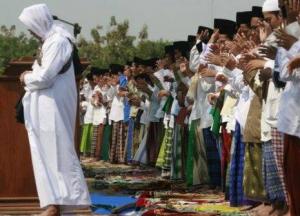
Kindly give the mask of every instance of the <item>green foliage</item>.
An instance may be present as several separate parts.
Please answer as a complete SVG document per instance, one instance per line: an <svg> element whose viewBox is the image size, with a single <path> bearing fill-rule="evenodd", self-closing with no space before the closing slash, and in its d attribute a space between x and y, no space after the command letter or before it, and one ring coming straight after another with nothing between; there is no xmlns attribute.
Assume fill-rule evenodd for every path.
<svg viewBox="0 0 300 216"><path fill-rule="evenodd" d="M12 27L8 28L5 26L1 26L0 31L0 73L4 71L4 69L12 59L18 58L24 56L33 56L35 53L38 46L38 42L34 39L32 37L28 37L23 33L16 35L16 30L15 26L10 26Z"/></svg>
<svg viewBox="0 0 300 216"><path fill-rule="evenodd" d="M144 25L139 34L138 38L129 34L129 24L128 20L121 22L117 22L116 18L113 16L110 21L110 25L109 26L106 35L100 33L104 28L99 26L91 30L92 41L88 41L84 38L80 38L78 44L80 55L90 60L92 65L100 67L107 67L111 63L115 63L124 64L128 61L132 60L135 55L142 58L149 58L161 56L164 52L164 47L169 43L163 40L153 41L148 40L148 29L146 25Z"/></svg>
<svg viewBox="0 0 300 216"><path fill-rule="evenodd" d="M91 40L88 40L82 37L78 39L78 46L81 57L87 58L93 66L106 67L111 63L117 63L124 64L135 56L143 58L161 57L164 51L164 46L169 43L163 40L153 41L148 40L148 30L147 25L144 25L137 37L129 35L129 21L117 22L116 17L112 16L106 34L102 33L103 30L103 26L97 26L91 30ZM33 56L37 49L39 42L23 33L17 35L16 32L15 25L9 28L2 26L0 30L0 74L11 60L17 58L24 56Z"/></svg>

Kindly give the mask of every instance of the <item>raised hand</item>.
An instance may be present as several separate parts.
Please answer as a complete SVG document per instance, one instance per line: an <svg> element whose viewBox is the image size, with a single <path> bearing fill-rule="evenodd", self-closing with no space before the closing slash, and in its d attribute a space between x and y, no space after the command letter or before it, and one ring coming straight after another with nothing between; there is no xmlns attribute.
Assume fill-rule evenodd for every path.
<svg viewBox="0 0 300 216"><path fill-rule="evenodd" d="M219 66L223 66L222 62L221 57L220 55L216 55L212 53L210 53L205 57L205 61L206 60L208 64L218 65Z"/></svg>
<svg viewBox="0 0 300 216"><path fill-rule="evenodd" d="M224 74L217 74L215 78L217 82L218 81L224 83L222 84L227 84L228 80L228 76L227 78Z"/></svg>
<svg viewBox="0 0 300 216"><path fill-rule="evenodd" d="M259 53L263 55L263 56L273 60L275 59L277 51L277 48L272 46L268 46L262 45L261 47L260 45L259 52Z"/></svg>
<svg viewBox="0 0 300 216"><path fill-rule="evenodd" d="M222 57L221 55L222 61L227 69L232 70L234 70L237 66L237 62L234 57L235 56L229 55Z"/></svg>
<svg viewBox="0 0 300 216"><path fill-rule="evenodd" d="M203 69L199 71L199 73L201 76L202 77L215 77L217 73L216 71L206 68L203 68Z"/></svg>
<svg viewBox="0 0 300 216"><path fill-rule="evenodd" d="M299 13L300 9L300 1L298 0L287 0L283 2L284 5L286 9L287 15L287 24L294 22L297 20L297 17Z"/></svg>
<svg viewBox="0 0 300 216"><path fill-rule="evenodd" d="M286 48L284 49L289 50L292 46L294 43L298 41L298 39L292 36L287 34L287 33L282 30L277 30L276 29L275 34L278 40L278 45L281 47Z"/></svg>
<svg viewBox="0 0 300 216"><path fill-rule="evenodd" d="M296 57L290 61L287 67L288 69L288 71L291 75L295 69L300 68L300 56L298 56Z"/></svg>
<svg viewBox="0 0 300 216"><path fill-rule="evenodd" d="M246 73L251 71L259 69L263 69L266 62L266 60L260 59L254 59L256 60L252 60L247 64L244 72L246 72Z"/></svg>
<svg viewBox="0 0 300 216"><path fill-rule="evenodd" d="M209 33L207 29L205 31L201 31L201 33L199 35L199 39L202 41L207 41L211 38L209 38Z"/></svg>
<svg viewBox="0 0 300 216"><path fill-rule="evenodd" d="M218 38L219 40L220 33L219 35L219 30L218 30L214 31L214 32L211 37L209 41L209 43L213 43L217 42Z"/></svg>

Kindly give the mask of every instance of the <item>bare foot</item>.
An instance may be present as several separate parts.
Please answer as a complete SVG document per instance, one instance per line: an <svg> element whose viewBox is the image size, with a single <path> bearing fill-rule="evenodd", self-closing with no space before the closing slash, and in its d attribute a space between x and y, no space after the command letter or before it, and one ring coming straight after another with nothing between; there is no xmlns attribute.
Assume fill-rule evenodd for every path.
<svg viewBox="0 0 300 216"><path fill-rule="evenodd" d="M272 207L269 205L265 205L265 206L257 211L257 215L262 216L269 216L269 212L271 211Z"/></svg>
<svg viewBox="0 0 300 216"><path fill-rule="evenodd" d="M279 208L278 212L277 216L290 216L289 207L286 205L285 205L280 209Z"/></svg>
<svg viewBox="0 0 300 216"><path fill-rule="evenodd" d="M41 216L60 216L60 211L58 206L50 205L52 206L48 206L46 210L39 215Z"/></svg>
<svg viewBox="0 0 300 216"><path fill-rule="evenodd" d="M268 205L262 204L261 205L255 208L250 211L253 215L258 216L268 216L270 211L271 211L272 207Z"/></svg>

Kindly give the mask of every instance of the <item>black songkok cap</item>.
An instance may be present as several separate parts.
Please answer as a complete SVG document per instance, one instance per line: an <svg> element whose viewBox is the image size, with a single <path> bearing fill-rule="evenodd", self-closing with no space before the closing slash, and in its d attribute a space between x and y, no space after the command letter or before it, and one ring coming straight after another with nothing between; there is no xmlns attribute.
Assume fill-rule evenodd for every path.
<svg viewBox="0 0 300 216"><path fill-rule="evenodd" d="M173 55L174 53L174 49L173 45L169 45L165 46L164 50L165 48L165 54L168 54Z"/></svg>
<svg viewBox="0 0 300 216"><path fill-rule="evenodd" d="M176 50L176 49L180 51L182 55L183 56L187 58L188 57L188 53L190 49L189 48L189 43L186 41L177 41L173 43L174 50Z"/></svg>
<svg viewBox="0 0 300 216"><path fill-rule="evenodd" d="M252 9L252 17L264 18L262 10L262 7L257 6L253 6Z"/></svg>
<svg viewBox="0 0 300 216"><path fill-rule="evenodd" d="M210 37L212 35L214 31L212 31L214 30L208 27L203 26L199 26L197 32L197 34L199 34L203 31L208 30Z"/></svg>
<svg viewBox="0 0 300 216"><path fill-rule="evenodd" d="M160 59L156 58L151 58L145 61L146 62L146 66L153 67L155 67L157 63L157 61Z"/></svg>
<svg viewBox="0 0 300 216"><path fill-rule="evenodd" d="M219 29L219 33L227 35L231 40L236 32L236 23L234 21L223 19L215 19L214 22L214 27L215 29Z"/></svg>
<svg viewBox="0 0 300 216"><path fill-rule="evenodd" d="M103 74L100 68L96 67L91 67L90 71L92 75L97 76L99 76Z"/></svg>
<svg viewBox="0 0 300 216"><path fill-rule="evenodd" d="M249 26L250 26L252 15L252 11L246 11L242 12L237 12L236 16L236 20L237 26L238 28L241 24L245 24Z"/></svg>
<svg viewBox="0 0 300 216"><path fill-rule="evenodd" d="M196 36L192 35L188 35L187 42L191 44L195 44L196 42Z"/></svg>
<svg viewBox="0 0 300 216"><path fill-rule="evenodd" d="M124 66L123 66L119 64L110 64L110 66L109 66L111 74L118 74L119 72L123 73L124 69Z"/></svg>

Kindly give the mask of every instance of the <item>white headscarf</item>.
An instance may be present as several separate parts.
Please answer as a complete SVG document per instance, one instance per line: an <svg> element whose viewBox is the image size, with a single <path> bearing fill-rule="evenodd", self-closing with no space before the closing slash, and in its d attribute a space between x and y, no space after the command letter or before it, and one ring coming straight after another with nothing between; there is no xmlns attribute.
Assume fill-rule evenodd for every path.
<svg viewBox="0 0 300 216"><path fill-rule="evenodd" d="M74 38L67 30L63 25L64 24L55 24L53 18L53 17L49 9L46 4L37 4L28 7L24 9L19 17L19 20L30 30L40 37L43 41L45 40L50 36L55 33L61 34L62 36L67 37L73 41L74 43L75 39Z"/></svg>

